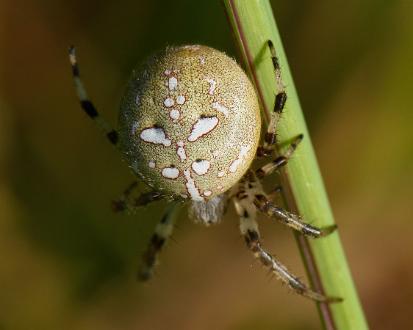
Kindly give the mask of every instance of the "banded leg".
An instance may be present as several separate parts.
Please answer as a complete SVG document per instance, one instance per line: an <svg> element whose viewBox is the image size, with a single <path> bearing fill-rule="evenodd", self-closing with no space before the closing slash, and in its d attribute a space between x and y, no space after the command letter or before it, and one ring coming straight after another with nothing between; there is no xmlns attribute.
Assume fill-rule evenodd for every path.
<svg viewBox="0 0 413 330"><path fill-rule="evenodd" d="M112 208L114 212L120 212L126 210L128 207L128 201L131 194L138 186L138 182L137 181L133 181L124 191L121 196L117 199L116 200L112 200Z"/></svg>
<svg viewBox="0 0 413 330"><path fill-rule="evenodd" d="M78 65L75 53L75 49L72 45L69 49L69 57L72 69L72 72L76 90L81 106L84 111L90 118L94 120L97 125L104 134L113 145L116 145L118 141L118 135L117 131L112 128L99 114L91 101L88 97L86 90L80 78L80 74Z"/></svg>
<svg viewBox="0 0 413 330"><path fill-rule="evenodd" d="M276 87L277 93L275 97L273 112L264 137L264 144L258 148L257 153L259 157L271 155L275 148L276 142L276 129L287 99L287 95L285 91L285 87L282 81L281 72L280 66L276 54L275 49L271 40L269 39L267 43L271 53L271 57L274 69L276 81Z"/></svg>
<svg viewBox="0 0 413 330"><path fill-rule="evenodd" d="M340 298L332 297L328 297L312 290L302 282L294 275L279 261L262 247L259 234L257 222L256 222L254 213L250 214L246 209L247 205L239 201L235 200L236 210L240 217L240 230L245 239L247 246L257 259L279 279L286 284L295 292L306 297L319 302L337 302L343 300Z"/></svg>
<svg viewBox="0 0 413 330"><path fill-rule="evenodd" d="M299 144L302 140L304 135L300 134L292 141L285 153L269 163L256 170L255 174L256 174L258 178L262 178L274 172L274 171L287 164L288 161L291 157Z"/></svg>
<svg viewBox="0 0 413 330"><path fill-rule="evenodd" d="M138 273L138 279L142 281L148 280L152 277L154 269L157 263L158 256L168 239L172 234L174 224L178 209L178 203L172 203L157 226L147 249L143 255L142 261L142 265Z"/></svg>
<svg viewBox="0 0 413 330"><path fill-rule="evenodd" d="M302 233L304 235L315 238L323 237L329 234L334 231L338 226L334 225L322 228L318 228L302 221L300 217L281 208L274 205L266 196L262 195L256 195L254 201L254 205L262 212L269 216L269 217L274 218L291 228Z"/></svg>
<svg viewBox="0 0 413 330"><path fill-rule="evenodd" d="M121 197L117 200L112 201L112 208L114 212L120 212L127 211L132 212L136 211L139 207L145 206L155 201L161 200L164 196L160 192L156 191L151 191L142 193L136 198L131 199L129 196L134 188L134 184L131 184L125 191ZM137 186L137 182L136 183Z"/></svg>

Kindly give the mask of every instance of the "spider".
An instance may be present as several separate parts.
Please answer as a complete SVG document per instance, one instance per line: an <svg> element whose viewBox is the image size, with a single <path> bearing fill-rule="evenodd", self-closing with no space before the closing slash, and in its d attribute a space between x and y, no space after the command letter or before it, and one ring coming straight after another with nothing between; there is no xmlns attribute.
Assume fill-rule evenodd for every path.
<svg viewBox="0 0 413 330"><path fill-rule="evenodd" d="M295 292L318 302L331 302L340 299L326 296L309 288L262 246L256 216L260 212L309 237L316 238L325 236L335 230L336 226L318 228L304 222L300 217L277 206L263 189L262 179L286 165L304 135L299 135L294 138L283 155L275 157L277 124L288 98L281 77L281 71L272 42L268 40L278 90L270 123L260 146L261 124L260 109L253 85L238 64L224 53L209 47L198 45L169 47L151 57L132 74L121 102L119 120L119 130L114 130L99 114L87 94L80 77L74 47L69 47L69 55L75 86L82 108L87 115L96 122L111 143L119 149L135 175L148 186L149 190L132 199L131 194L138 186L138 181L133 182L113 204L115 211L134 210L155 201L166 199L170 201L169 207L157 226L144 255L138 278L147 281L152 275L159 253L172 233L177 205L184 201L190 201L190 214L196 221L207 225L216 224L223 216L231 200L240 219L240 230L248 248L259 261ZM263 157L273 157L267 164L255 170L251 166L253 159Z"/></svg>

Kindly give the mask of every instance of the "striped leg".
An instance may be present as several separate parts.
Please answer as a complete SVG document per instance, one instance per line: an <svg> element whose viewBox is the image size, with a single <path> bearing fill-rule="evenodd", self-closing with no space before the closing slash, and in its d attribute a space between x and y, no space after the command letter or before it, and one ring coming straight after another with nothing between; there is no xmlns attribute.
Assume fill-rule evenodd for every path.
<svg viewBox="0 0 413 330"><path fill-rule="evenodd" d="M79 70L75 53L75 49L72 45L69 49L69 57L72 69L72 72L76 90L82 108L87 115L96 122L97 125L104 134L113 145L116 145L118 140L118 135L117 131L112 128L98 113L95 107L89 98L81 80Z"/></svg>
<svg viewBox="0 0 413 330"><path fill-rule="evenodd" d="M148 280L152 277L154 269L157 263L158 256L168 239L171 235L173 230L175 219L177 215L178 211L178 203L172 203L157 226L146 251L143 256L143 262L141 267L138 273L138 279L142 281Z"/></svg>
<svg viewBox="0 0 413 330"><path fill-rule="evenodd" d="M261 194L262 195L255 195L254 204L259 210L267 215L272 218L274 218L295 230L300 232L304 235L309 236L315 238L323 237L329 234L334 231L337 227L337 225L334 225L323 228L318 228L302 221L300 217L281 208L276 206L265 196Z"/></svg>
<svg viewBox="0 0 413 330"><path fill-rule="evenodd" d="M276 159L269 163L256 170L255 174L256 174L258 178L262 178L274 172L274 171L287 164L288 161L291 157L296 149L298 145L302 140L304 135L300 134L293 140L284 154L276 158Z"/></svg>
<svg viewBox="0 0 413 330"><path fill-rule="evenodd" d="M316 301L323 302L337 302L342 300L340 298L328 297L312 290L302 282L294 275L281 263L273 256L266 251L261 245L259 232L257 223L255 219L255 212L250 213L247 209L248 205L241 200L234 199L237 212L240 217L240 230L245 239L247 246L258 260L284 283L288 285L294 292Z"/></svg>
<svg viewBox="0 0 413 330"><path fill-rule="evenodd" d="M120 212L124 211L128 208L128 204L129 198L132 192L138 187L138 183L137 181L133 181L124 191L121 196L117 200L113 200L112 203L112 208L114 212Z"/></svg>
<svg viewBox="0 0 413 330"><path fill-rule="evenodd" d="M276 131L277 125L286 103L287 99L287 95L285 91L285 87L282 81L281 75L281 71L277 56L276 55L275 49L271 40L268 40L268 46L270 50L276 79L276 87L277 93L275 97L273 112L264 137L264 144L258 148L257 153L259 157L271 155L275 148L276 142Z"/></svg>
<svg viewBox="0 0 413 330"><path fill-rule="evenodd" d="M131 193L138 187L138 183L139 182L135 181L129 185L122 194L119 199L112 201L112 208L114 212L119 212L128 211L133 212L140 207L145 206L150 203L162 199L164 196L159 192L155 191L151 191L142 193L136 198L130 198Z"/></svg>

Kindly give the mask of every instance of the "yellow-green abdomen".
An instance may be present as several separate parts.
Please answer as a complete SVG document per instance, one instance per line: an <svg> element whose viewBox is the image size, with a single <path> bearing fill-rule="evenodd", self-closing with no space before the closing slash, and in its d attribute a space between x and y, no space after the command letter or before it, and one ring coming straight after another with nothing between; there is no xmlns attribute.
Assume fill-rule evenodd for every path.
<svg viewBox="0 0 413 330"><path fill-rule="evenodd" d="M153 57L137 72L133 74L121 104L120 123L120 145L130 165L148 185L165 194L200 201L207 200L226 191L236 183L247 170L255 155L260 135L261 122L258 102L253 86L246 75L236 62L221 52L205 46L191 45L192 46L171 47Z"/></svg>

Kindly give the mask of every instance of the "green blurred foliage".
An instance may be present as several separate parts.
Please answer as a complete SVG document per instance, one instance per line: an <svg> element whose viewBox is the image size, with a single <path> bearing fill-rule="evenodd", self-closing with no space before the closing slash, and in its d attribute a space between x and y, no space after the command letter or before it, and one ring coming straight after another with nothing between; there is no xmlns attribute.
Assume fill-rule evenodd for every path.
<svg viewBox="0 0 413 330"><path fill-rule="evenodd" d="M110 147L78 107L72 84L66 51L69 44L76 44L83 77L90 94L104 116L116 123L118 104L131 69L155 50L170 44L202 43L238 56L222 5L217 1L63 1L3 0L1 4L0 159L0 329L319 329L318 316L312 303L289 293L274 280L268 281L263 270L254 263L238 234L237 221L231 209L222 225L208 229L192 224L183 212L173 241L164 252L157 276L147 285L136 283L135 274L140 256L165 206L161 203L146 208L133 216L115 215L110 210L110 200L117 197L133 178L115 150ZM413 300L411 232L411 204L413 171L412 115L413 2L405 1L351 1L346 2L324 1L273 2L274 11L285 46L350 263L371 327L375 329L407 329L413 326L409 313ZM305 274L294 241L289 232L262 219L262 232L267 245L298 274Z"/></svg>

